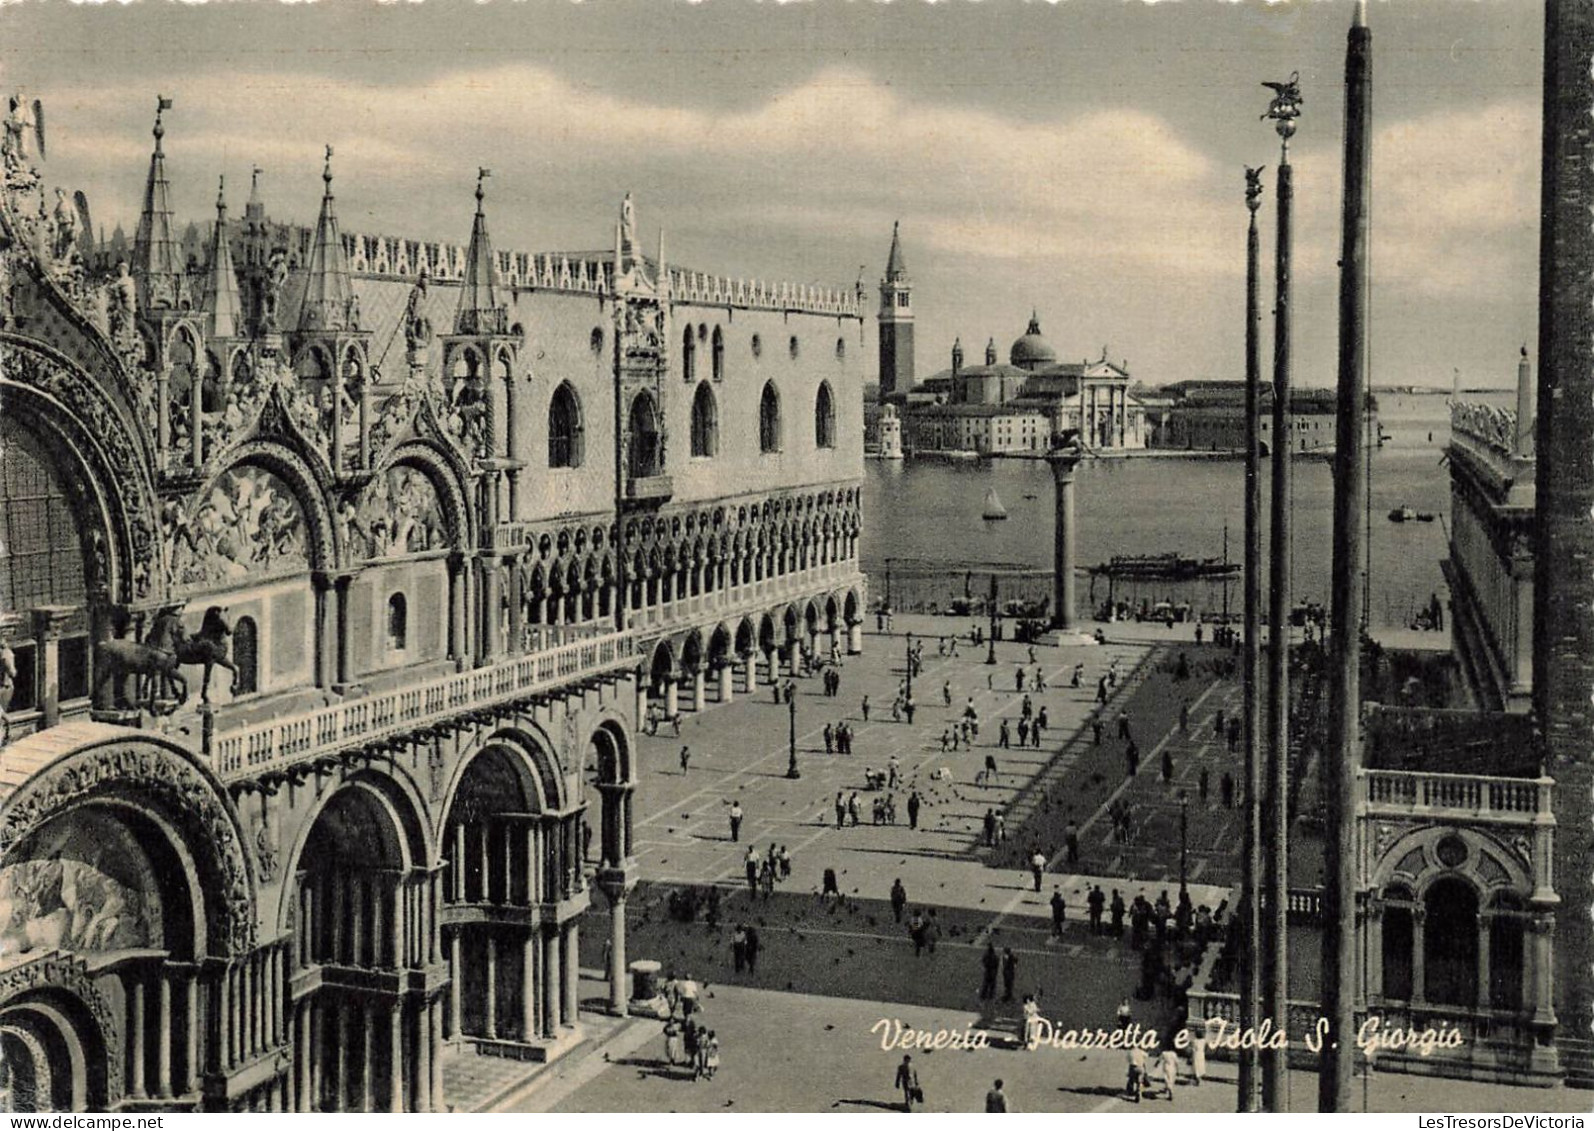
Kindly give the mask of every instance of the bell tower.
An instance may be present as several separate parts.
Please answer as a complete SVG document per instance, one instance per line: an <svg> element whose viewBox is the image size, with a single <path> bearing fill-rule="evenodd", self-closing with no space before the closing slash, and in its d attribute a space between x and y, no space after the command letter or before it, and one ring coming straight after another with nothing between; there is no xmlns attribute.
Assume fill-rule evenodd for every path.
<svg viewBox="0 0 1594 1131"><path fill-rule="evenodd" d="M883 402L896 393L907 393L914 386L914 318L911 302L911 284L906 271L900 243L900 222L894 222L892 241L885 275L880 284L881 301L878 315L879 385L879 399Z"/></svg>

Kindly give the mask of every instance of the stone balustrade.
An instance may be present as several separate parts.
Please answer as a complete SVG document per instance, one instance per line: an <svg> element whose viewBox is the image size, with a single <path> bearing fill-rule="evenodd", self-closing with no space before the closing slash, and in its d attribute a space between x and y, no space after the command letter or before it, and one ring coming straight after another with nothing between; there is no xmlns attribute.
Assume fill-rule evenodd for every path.
<svg viewBox="0 0 1594 1131"><path fill-rule="evenodd" d="M1453 774L1362 769L1357 774L1358 808L1369 815L1440 816L1481 820L1499 824L1534 824L1554 820L1552 807L1554 780L1548 778L1526 779Z"/></svg>
<svg viewBox="0 0 1594 1131"><path fill-rule="evenodd" d="M221 780L231 782L287 770L305 759L332 757L344 751L404 735L472 712L555 690L574 681L627 669L635 663L636 643L630 633L615 633L579 641L391 692L346 701L318 710L206 735L204 753Z"/></svg>

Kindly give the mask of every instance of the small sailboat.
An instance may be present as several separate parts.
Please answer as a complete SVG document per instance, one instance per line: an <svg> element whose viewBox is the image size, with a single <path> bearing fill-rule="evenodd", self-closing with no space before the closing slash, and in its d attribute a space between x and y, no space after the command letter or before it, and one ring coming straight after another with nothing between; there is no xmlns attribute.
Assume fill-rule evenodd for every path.
<svg viewBox="0 0 1594 1131"><path fill-rule="evenodd" d="M994 488L988 488L984 501L983 518L988 521L1003 520L1008 519L1008 513L999 498Z"/></svg>

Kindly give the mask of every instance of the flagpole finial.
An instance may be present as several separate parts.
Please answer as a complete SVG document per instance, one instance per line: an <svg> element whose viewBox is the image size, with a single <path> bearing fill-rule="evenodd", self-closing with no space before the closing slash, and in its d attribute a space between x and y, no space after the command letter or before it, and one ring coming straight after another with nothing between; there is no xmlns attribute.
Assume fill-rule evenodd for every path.
<svg viewBox="0 0 1594 1131"><path fill-rule="evenodd" d="M331 162L334 152L332 144L325 144L325 151L323 175L323 180L329 193L333 179L331 167Z"/></svg>
<svg viewBox="0 0 1594 1131"><path fill-rule="evenodd" d="M165 132L163 121L163 113L173 107L173 99L164 95L157 95L157 112L153 132L158 144L163 137Z"/></svg>

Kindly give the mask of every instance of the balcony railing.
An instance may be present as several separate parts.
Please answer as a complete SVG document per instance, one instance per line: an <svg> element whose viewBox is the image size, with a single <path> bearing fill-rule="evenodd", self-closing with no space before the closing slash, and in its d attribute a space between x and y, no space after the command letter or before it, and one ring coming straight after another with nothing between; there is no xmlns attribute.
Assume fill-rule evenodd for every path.
<svg viewBox="0 0 1594 1131"><path fill-rule="evenodd" d="M309 757L321 757L402 735L477 710L507 703L582 679L629 667L635 660L635 641L630 633L617 633L571 644L383 694L351 700L318 710L218 733L206 742L206 752L215 771L226 782L282 771Z"/></svg>
<svg viewBox="0 0 1594 1131"><path fill-rule="evenodd" d="M1549 778L1529 779L1361 769L1358 773L1359 800L1368 814L1405 815L1442 815L1512 824L1532 824L1542 819L1552 820L1553 780Z"/></svg>

